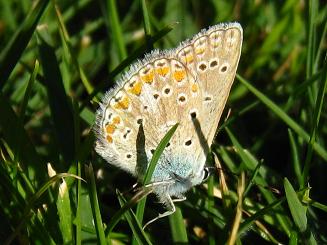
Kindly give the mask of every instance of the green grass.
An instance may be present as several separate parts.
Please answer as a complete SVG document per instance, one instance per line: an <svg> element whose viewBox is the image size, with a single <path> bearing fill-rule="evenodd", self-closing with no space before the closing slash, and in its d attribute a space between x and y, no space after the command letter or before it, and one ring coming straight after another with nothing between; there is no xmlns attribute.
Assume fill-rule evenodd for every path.
<svg viewBox="0 0 327 245"><path fill-rule="evenodd" d="M327 6L321 1L190 1L182 0L122 1L108 0L54 1L0 0L0 203L1 207L0 240L6 243L59 244L105 244L109 243L126 244L198 244L252 244L256 243L323 244L327 242L326 218L327 206L326 188L327 158L327 120L326 107L327 65L326 60ZM171 48L208 26L227 21L239 21L244 29L243 48L237 75L219 127L219 132L211 151L220 159L226 183L219 183L218 174L210 177L206 184L193 188L187 195L187 200L177 204L177 212L172 216L158 220L143 231L141 226L164 210L150 194L146 202L135 203L151 192L146 188L136 196L130 189L136 180L102 160L94 151L94 137L90 129L94 123L97 104L104 92L111 87L128 66L154 48ZM163 146L157 148L158 158ZM228 109L232 110L226 121Z"/></svg>

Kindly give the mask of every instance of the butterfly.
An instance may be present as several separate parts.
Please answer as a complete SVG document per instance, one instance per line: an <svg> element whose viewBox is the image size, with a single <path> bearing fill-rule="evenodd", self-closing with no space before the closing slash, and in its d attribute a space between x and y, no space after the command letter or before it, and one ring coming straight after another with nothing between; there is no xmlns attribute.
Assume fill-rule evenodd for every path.
<svg viewBox="0 0 327 245"><path fill-rule="evenodd" d="M162 51L156 50L147 55L144 59L132 64L128 72L118 81L116 86L106 93L96 113L95 133L97 138L95 149L98 154L111 164L116 166L133 175L139 180L143 180L147 167L158 144L172 126L178 123L178 127L160 158L153 173L151 181L153 190L160 202L166 206L167 212L158 216L163 217L175 211L174 201L186 199L184 195L190 188L201 183L208 176L208 169L205 165L208 152L216 134L216 130L234 80L241 52L243 33L240 23L222 23L203 30L192 38L183 42L176 48Z"/></svg>

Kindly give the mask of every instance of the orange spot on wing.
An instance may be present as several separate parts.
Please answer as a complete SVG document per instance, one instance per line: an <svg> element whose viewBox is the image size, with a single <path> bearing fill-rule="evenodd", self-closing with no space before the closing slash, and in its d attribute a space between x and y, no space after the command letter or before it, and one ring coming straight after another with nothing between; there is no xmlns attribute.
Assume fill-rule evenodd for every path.
<svg viewBox="0 0 327 245"><path fill-rule="evenodd" d="M108 134L113 134L116 128L117 127L113 124L110 124L106 125L105 129L106 128L107 135Z"/></svg>
<svg viewBox="0 0 327 245"><path fill-rule="evenodd" d="M186 76L186 72L183 70L177 70L179 71L175 71L173 74L174 79L178 82L182 81L185 77Z"/></svg>
<svg viewBox="0 0 327 245"><path fill-rule="evenodd" d="M152 70L150 70L147 74L143 75L141 75L141 79L146 83L147 83L151 84L153 81L154 75L154 71Z"/></svg>
<svg viewBox="0 0 327 245"><path fill-rule="evenodd" d="M117 102L114 106L115 109L126 109L124 110L128 109L129 105L129 98L126 96L124 96L121 100Z"/></svg>
<svg viewBox="0 0 327 245"><path fill-rule="evenodd" d="M161 67L156 69L156 73L159 75L164 76L167 74L168 74L169 70L169 67Z"/></svg>
<svg viewBox="0 0 327 245"><path fill-rule="evenodd" d="M114 117L112 121L114 125L115 124L119 124L121 121L120 117L116 116L117 117Z"/></svg>
<svg viewBox="0 0 327 245"><path fill-rule="evenodd" d="M107 134L106 139L109 143L112 143L113 141L112 137L109 135L108 136Z"/></svg>
<svg viewBox="0 0 327 245"><path fill-rule="evenodd" d="M128 93L129 92L138 96L139 95L140 95L142 88L142 83L139 81L137 81L137 83L136 81L130 89L128 89Z"/></svg>
<svg viewBox="0 0 327 245"><path fill-rule="evenodd" d="M198 85L195 83L194 82L191 86L191 90L194 94L195 93L198 91Z"/></svg>

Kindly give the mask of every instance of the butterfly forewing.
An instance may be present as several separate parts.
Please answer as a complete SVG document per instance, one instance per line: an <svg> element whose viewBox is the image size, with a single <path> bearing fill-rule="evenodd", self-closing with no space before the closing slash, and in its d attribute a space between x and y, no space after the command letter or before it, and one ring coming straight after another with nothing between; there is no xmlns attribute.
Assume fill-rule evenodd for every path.
<svg viewBox="0 0 327 245"><path fill-rule="evenodd" d="M182 44L176 51L177 57L193 72L201 92L201 100L198 101L198 112L197 116L203 135L207 142L207 145L210 146L214 138L218 123L227 100L236 72L240 56L242 43L242 27L237 23L231 23L214 26L201 32L190 41Z"/></svg>

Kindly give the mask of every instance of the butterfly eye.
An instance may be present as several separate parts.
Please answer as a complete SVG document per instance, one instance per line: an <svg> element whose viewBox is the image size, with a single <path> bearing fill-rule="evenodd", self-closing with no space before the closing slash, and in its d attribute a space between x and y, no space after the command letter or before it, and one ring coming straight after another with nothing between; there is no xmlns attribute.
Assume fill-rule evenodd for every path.
<svg viewBox="0 0 327 245"><path fill-rule="evenodd" d="M202 182L204 182L208 179L211 174L211 172L209 168L207 167L206 166L203 170L202 176L203 174Z"/></svg>

